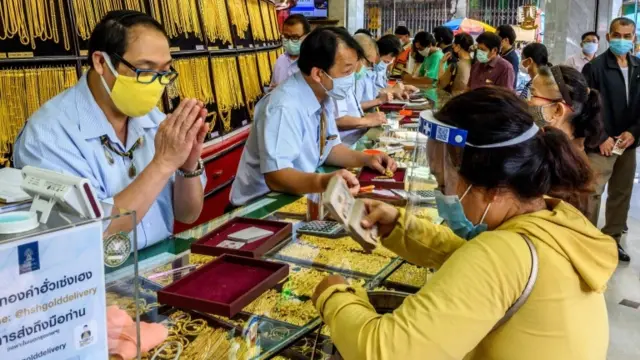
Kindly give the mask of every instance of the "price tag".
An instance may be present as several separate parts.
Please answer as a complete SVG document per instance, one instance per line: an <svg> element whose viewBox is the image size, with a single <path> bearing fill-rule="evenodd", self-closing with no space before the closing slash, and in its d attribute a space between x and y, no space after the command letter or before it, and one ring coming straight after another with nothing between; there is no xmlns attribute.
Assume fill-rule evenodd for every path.
<svg viewBox="0 0 640 360"><path fill-rule="evenodd" d="M250 44L249 47L252 48L255 46L252 44Z"/></svg>
<svg viewBox="0 0 640 360"><path fill-rule="evenodd" d="M170 50L170 52L176 52L181 51L180 47L171 47Z"/></svg>
<svg viewBox="0 0 640 360"><path fill-rule="evenodd" d="M247 121L246 119L242 121L242 126L244 126L248 124L248 119Z"/></svg>
<svg viewBox="0 0 640 360"><path fill-rule="evenodd" d="M33 52L7 52L8 58L33 58L34 56Z"/></svg>
<svg viewBox="0 0 640 360"><path fill-rule="evenodd" d="M80 50L80 56L88 56L88 50Z"/></svg>
<svg viewBox="0 0 640 360"><path fill-rule="evenodd" d="M209 46L208 49L210 51L215 51L219 50L219 47L217 46Z"/></svg>
<svg viewBox="0 0 640 360"><path fill-rule="evenodd" d="M228 48L229 49L233 49L233 45L229 45Z"/></svg>
<svg viewBox="0 0 640 360"><path fill-rule="evenodd" d="M215 138L220 136L219 133L220 132L215 131L217 132L213 132L210 134L211 138Z"/></svg>
<svg viewBox="0 0 640 360"><path fill-rule="evenodd" d="M244 48L244 46L242 45L238 45L237 48L240 49Z"/></svg>
<svg viewBox="0 0 640 360"><path fill-rule="evenodd" d="M204 50L204 45L196 45L196 50Z"/></svg>
<svg viewBox="0 0 640 360"><path fill-rule="evenodd" d="M7 58L7 54L5 53L0 53L0 59L5 59Z"/></svg>

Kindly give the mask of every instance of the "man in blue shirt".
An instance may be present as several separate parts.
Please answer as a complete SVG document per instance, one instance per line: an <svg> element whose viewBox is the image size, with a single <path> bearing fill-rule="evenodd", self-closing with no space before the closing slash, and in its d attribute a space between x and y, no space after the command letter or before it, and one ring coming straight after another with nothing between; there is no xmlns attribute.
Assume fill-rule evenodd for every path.
<svg viewBox="0 0 640 360"><path fill-rule="evenodd" d="M59 171L88 179L102 201L114 204L116 209L136 210L138 247L143 248L172 235L174 218L188 224L198 218L202 208L204 175L200 157L208 127L204 122L206 111L201 102L191 99L184 99L171 115L165 116L156 107L166 86L174 81L179 75L172 69L168 38L162 26L150 16L136 11L114 11L108 13L94 29L89 42L89 70L76 85L47 102L30 118L16 141L14 155L16 167L28 165ZM132 228L131 219L112 220L107 233L130 232Z"/></svg>
<svg viewBox="0 0 640 360"><path fill-rule="evenodd" d="M325 190L330 178L337 175L345 179L354 194L359 190L359 183L353 174L346 170L328 174L315 173L316 169L323 164L346 168L367 166L376 169L382 173L387 169L395 171L396 163L386 155L369 155L354 151L341 143L335 120L335 110L331 101L345 99L349 93L353 93L354 73L362 50L345 29L326 27L313 30L303 42L298 63L300 72L292 76L256 104L253 125L242 156L230 196L231 205L240 206L271 191L296 194L319 193Z"/></svg>

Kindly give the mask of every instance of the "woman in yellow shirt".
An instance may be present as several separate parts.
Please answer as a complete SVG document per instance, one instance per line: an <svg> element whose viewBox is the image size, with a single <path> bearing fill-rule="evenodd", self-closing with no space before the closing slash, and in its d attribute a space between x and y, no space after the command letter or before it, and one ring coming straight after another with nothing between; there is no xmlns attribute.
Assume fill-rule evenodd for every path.
<svg viewBox="0 0 640 360"><path fill-rule="evenodd" d="M594 360L606 360L609 334L607 312L603 292L618 262L615 242L592 225L579 210L561 199L545 198L545 194L552 192L569 201L577 194L591 191L593 175L587 162L561 131L553 128L538 130L527 110L527 106L510 91L497 88L482 88L452 98L435 117L439 123L466 130L466 145L463 153L450 146L443 148L454 166L449 169L428 159L445 198L456 199L460 211L456 214L438 204L440 215L455 220L446 227L405 215L404 210L376 202L368 202L370 214L363 222L363 226L377 225L383 245L416 265L438 268L433 278L416 294L408 296L402 305L391 314L379 315L370 304L364 291L350 286L340 276L330 276L319 284L314 295L314 302L324 321L330 327L332 339L344 359L387 359ZM534 276L535 284L528 298L509 320L493 329L524 292L530 276ZM531 271L534 257L537 261L537 274ZM457 179L452 184L451 168ZM526 237L536 251L530 250Z"/></svg>

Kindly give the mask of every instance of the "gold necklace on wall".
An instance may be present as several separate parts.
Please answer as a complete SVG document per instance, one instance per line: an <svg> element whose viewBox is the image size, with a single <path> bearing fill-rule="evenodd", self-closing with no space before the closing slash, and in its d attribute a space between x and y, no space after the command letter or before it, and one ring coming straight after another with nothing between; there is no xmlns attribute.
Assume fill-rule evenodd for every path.
<svg viewBox="0 0 640 360"><path fill-rule="evenodd" d="M217 102L218 112L223 121L224 131L227 132L231 130L231 113L233 109L237 109L244 105L238 70L235 57L220 57L211 59L211 65L213 74L215 94Z"/></svg>
<svg viewBox="0 0 640 360"><path fill-rule="evenodd" d="M249 26L249 16L247 12L247 6L244 0L227 0L227 6L229 11L229 15L231 22L236 28L236 32L239 38L245 39Z"/></svg>
<svg viewBox="0 0 640 360"><path fill-rule="evenodd" d="M221 40L225 43L232 43L232 38L231 31L228 19L227 9L224 1L212 0L200 0L201 8L202 6L201 12L207 37L211 41Z"/></svg>
<svg viewBox="0 0 640 360"><path fill-rule="evenodd" d="M254 105L257 100L262 94L262 89L259 80L257 64L257 59L255 54L248 54L246 55L242 55L238 57L240 68L240 74L242 78L243 88L245 96L247 108L249 112L250 117L253 118L254 111Z"/></svg>
<svg viewBox="0 0 640 360"><path fill-rule="evenodd" d="M252 31L253 39L260 41L265 41L266 39L265 32L262 21L260 13L260 6L258 2L260 0L247 0L247 5L248 13Z"/></svg>

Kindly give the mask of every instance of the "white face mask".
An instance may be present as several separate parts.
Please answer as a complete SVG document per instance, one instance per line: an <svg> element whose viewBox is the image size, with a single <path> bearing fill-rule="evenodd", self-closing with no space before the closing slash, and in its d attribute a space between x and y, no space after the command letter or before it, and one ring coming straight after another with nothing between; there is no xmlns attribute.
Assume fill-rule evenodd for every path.
<svg viewBox="0 0 640 360"><path fill-rule="evenodd" d="M423 49L418 51L420 55L425 56L423 57L428 57L430 54L430 49L428 48Z"/></svg>
<svg viewBox="0 0 640 360"><path fill-rule="evenodd" d="M326 75L331 79L333 83L333 87L331 90L327 90L320 82L320 84L323 88L328 96L336 100L344 100L352 91L353 87L355 84L355 78L354 73L343 77L338 78L334 78L329 75L325 72Z"/></svg>

